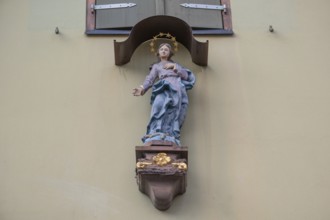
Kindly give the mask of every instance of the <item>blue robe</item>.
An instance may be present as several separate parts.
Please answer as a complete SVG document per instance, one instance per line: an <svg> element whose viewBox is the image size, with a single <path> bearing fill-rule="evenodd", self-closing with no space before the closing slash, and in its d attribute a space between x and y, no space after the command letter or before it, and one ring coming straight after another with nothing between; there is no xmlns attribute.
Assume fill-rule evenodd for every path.
<svg viewBox="0 0 330 220"><path fill-rule="evenodd" d="M163 140L172 142L180 146L180 131L186 116L188 105L188 98L186 90L191 89L195 82L195 77L192 72L184 68L177 64L176 70L170 69L164 69L163 66L166 63L160 62L153 65L149 74L143 84L144 90L147 91L152 85L151 106L152 104L150 119L149 123L148 123L146 135L141 139L145 143L155 140ZM154 83L157 78L160 79L155 83Z"/></svg>

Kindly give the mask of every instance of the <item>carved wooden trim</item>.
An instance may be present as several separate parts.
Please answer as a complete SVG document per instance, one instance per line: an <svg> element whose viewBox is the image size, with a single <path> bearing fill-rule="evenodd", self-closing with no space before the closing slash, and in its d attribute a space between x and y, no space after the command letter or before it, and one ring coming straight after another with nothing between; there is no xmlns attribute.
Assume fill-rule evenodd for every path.
<svg viewBox="0 0 330 220"><path fill-rule="evenodd" d="M185 158L187 161L188 164L188 148L186 147L181 147L177 146L173 147L165 146L167 147L161 146L136 146L136 162L137 162L139 158L143 158L143 154L145 153L149 153L164 152L170 154L178 154L180 158Z"/></svg>
<svg viewBox="0 0 330 220"><path fill-rule="evenodd" d="M221 4L227 5L226 6L227 9L225 14L225 12L222 12L223 16L223 24L224 30L229 31L232 33L233 33L232 30L232 20L231 9L230 0L221 0Z"/></svg>
<svg viewBox="0 0 330 220"><path fill-rule="evenodd" d="M95 18L95 13L91 7L91 5L94 5L96 1L97 0L87 0L86 3L86 33L90 32L91 31L95 30L95 22L96 16Z"/></svg>

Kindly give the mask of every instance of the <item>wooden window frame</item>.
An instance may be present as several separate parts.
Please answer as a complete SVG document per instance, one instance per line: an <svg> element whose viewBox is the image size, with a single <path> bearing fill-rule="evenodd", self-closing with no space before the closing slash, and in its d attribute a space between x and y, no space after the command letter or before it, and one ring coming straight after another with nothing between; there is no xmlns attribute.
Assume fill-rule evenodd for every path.
<svg viewBox="0 0 330 220"><path fill-rule="evenodd" d="M96 0L86 0L86 27L85 34L88 35L129 35L131 31L131 29L124 30L118 29L105 29L107 30L101 29L96 29L95 25L96 21L96 14L91 7L91 5L95 5ZM233 33L232 26L232 22L231 9L230 0L219 0L220 4L225 4L226 6L226 12L222 11L223 19L223 29L192 29L193 36L194 35L232 35Z"/></svg>

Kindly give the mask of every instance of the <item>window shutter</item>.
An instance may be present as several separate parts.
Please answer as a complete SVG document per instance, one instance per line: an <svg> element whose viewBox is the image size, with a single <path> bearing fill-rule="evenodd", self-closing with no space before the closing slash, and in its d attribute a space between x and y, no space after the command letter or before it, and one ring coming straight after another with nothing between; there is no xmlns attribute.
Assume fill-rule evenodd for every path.
<svg viewBox="0 0 330 220"><path fill-rule="evenodd" d="M167 15L176 17L181 19L188 23L192 28L212 28L223 29L222 14L221 10L213 9L190 8L179 5L184 3L195 4L217 5L221 5L219 0L165 0L165 14Z"/></svg>
<svg viewBox="0 0 330 220"><path fill-rule="evenodd" d="M186 22L192 29L194 35L201 35L205 34L212 35L232 35L233 33L232 29L231 14L230 0L86 0L87 9L86 12L86 35L92 35L115 34L129 34L134 26L141 21L147 18L157 15L165 15L178 18ZM123 4L131 5L128 3L134 3L133 7L114 7ZM183 6L180 4L186 4Z"/></svg>
<svg viewBox="0 0 330 220"><path fill-rule="evenodd" d="M137 23L142 20L148 17L156 15L159 13L163 13L163 10L159 6L159 0L154 1L148 0L96 0L96 5L103 5L123 3L135 3L136 5L132 7L122 8L106 9L96 10L96 29L120 28L128 28L132 27Z"/></svg>

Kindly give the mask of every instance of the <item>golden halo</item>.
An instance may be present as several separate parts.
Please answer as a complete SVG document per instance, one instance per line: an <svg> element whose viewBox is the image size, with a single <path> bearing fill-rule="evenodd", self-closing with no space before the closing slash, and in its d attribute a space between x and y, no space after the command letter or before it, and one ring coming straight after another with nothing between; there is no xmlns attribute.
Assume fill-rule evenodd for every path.
<svg viewBox="0 0 330 220"><path fill-rule="evenodd" d="M174 50L176 53L178 50L178 41L177 43L176 38L169 33L164 33L160 32L160 33L152 38L150 44L149 43L150 47L150 52L154 53L155 51L156 53L155 48L155 43L157 39L162 38L168 39L172 41Z"/></svg>

